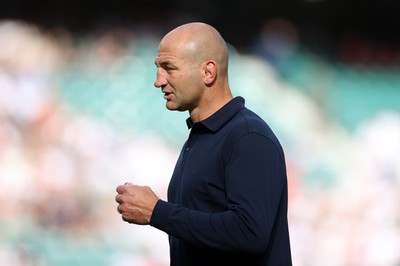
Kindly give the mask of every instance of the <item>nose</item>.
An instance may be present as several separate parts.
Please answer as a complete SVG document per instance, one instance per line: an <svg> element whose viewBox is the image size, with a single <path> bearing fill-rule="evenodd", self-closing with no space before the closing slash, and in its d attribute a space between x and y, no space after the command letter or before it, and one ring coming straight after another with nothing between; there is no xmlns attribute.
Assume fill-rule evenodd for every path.
<svg viewBox="0 0 400 266"><path fill-rule="evenodd" d="M154 83L154 86L157 88L161 88L165 86L168 82L166 78L159 73L159 71L157 71L157 75L156 79Z"/></svg>

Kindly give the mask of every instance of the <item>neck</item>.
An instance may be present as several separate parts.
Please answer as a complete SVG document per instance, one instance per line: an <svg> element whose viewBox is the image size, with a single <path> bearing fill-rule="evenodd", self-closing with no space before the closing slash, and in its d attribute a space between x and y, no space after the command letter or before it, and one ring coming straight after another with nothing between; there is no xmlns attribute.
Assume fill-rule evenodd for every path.
<svg viewBox="0 0 400 266"><path fill-rule="evenodd" d="M202 121L206 119L212 115L220 109L231 100L232 100L233 97L229 89L223 94L218 95L220 96L211 95L205 99L203 99L201 103L194 109L193 110L189 110L190 117L191 119L194 123Z"/></svg>

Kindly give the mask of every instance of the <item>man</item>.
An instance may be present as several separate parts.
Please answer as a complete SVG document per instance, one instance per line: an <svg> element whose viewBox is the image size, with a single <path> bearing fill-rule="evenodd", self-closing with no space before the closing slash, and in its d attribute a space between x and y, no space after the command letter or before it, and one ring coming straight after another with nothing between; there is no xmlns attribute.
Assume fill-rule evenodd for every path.
<svg viewBox="0 0 400 266"><path fill-rule="evenodd" d="M162 90L168 110L188 111L190 116L187 120L187 124L191 131L178 159L168 189L168 202L157 198L150 188L127 183L117 187L118 210L124 221L135 224L150 225L167 233L170 240L170 256L172 266L204 266L221 265L266 266L291 265L291 257L287 217L287 181L284 154L279 142L267 124L259 117L244 106L244 99L240 97L233 98L228 81L228 50L225 41L213 27L203 23L189 23L174 29L163 38L159 45L155 62L157 69L157 77L154 85Z"/></svg>

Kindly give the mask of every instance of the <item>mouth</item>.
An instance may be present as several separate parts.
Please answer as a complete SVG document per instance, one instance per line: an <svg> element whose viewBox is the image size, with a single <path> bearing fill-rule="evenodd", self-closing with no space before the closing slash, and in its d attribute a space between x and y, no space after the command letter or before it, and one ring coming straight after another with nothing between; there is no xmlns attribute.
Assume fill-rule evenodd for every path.
<svg viewBox="0 0 400 266"><path fill-rule="evenodd" d="M162 92L164 93L164 97L163 95L164 99L168 100L170 97L171 94L172 96L172 92Z"/></svg>

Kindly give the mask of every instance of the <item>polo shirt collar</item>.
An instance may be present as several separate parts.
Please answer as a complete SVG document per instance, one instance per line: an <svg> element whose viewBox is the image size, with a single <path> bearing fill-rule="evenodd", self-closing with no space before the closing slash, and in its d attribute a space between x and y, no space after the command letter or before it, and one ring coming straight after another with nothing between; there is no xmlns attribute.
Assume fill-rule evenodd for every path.
<svg viewBox="0 0 400 266"><path fill-rule="evenodd" d="M210 131L215 132L217 131L227 122L234 116L242 109L245 107L245 101L243 97L238 96L234 98L225 105L220 109L209 117L204 120L199 122L201 124L205 127L209 129ZM194 124L190 117L186 120L186 122L189 129L191 129L192 128Z"/></svg>

